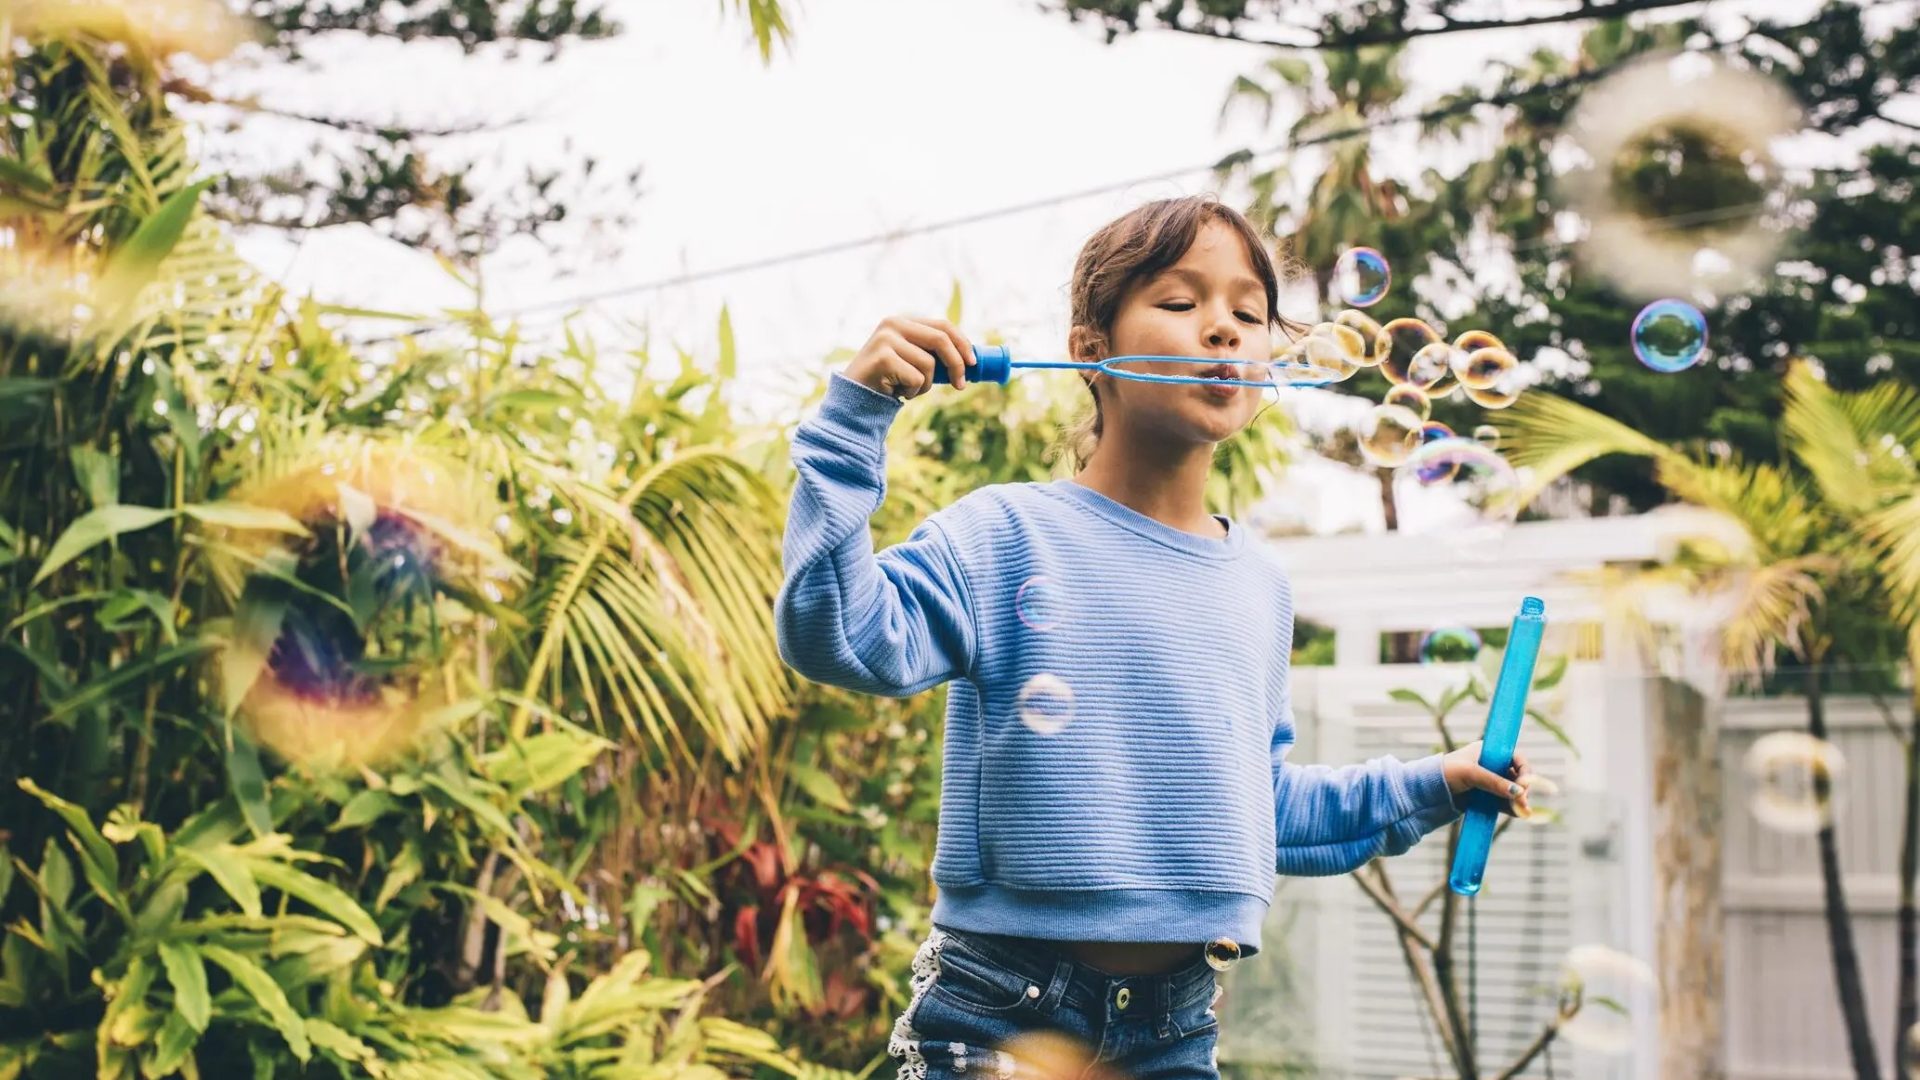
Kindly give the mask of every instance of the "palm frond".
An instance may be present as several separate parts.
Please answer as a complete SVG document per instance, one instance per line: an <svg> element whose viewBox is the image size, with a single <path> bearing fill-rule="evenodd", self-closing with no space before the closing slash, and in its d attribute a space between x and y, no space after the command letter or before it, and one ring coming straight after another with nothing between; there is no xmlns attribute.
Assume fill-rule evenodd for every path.
<svg viewBox="0 0 1920 1080"><path fill-rule="evenodd" d="M1797 555L1804 552L1818 528L1819 513L1799 482L1784 470L1768 465L1749 465L1736 458L1702 463L1675 453L1662 454L1656 473L1658 482L1677 497L1691 504L1721 513L1745 530L1761 558Z"/></svg>
<svg viewBox="0 0 1920 1080"><path fill-rule="evenodd" d="M1734 575L1735 597L1732 613L1722 625L1720 638L1722 662L1732 669L1751 672L1771 670L1778 645L1784 645L1797 652L1804 651L1803 632L1825 595L1819 577L1834 570L1834 559L1823 555L1811 555L1755 566Z"/></svg>
<svg viewBox="0 0 1920 1080"><path fill-rule="evenodd" d="M1597 458L1618 453L1658 459L1683 458L1672 449L1622 423L1569 400L1538 392L1524 396L1508 410L1502 426L1508 434L1508 458L1517 469L1527 470L1527 477L1519 497L1523 507L1554 481Z"/></svg>
<svg viewBox="0 0 1920 1080"><path fill-rule="evenodd" d="M1911 489L1920 477L1913 454L1920 449L1920 393L1892 379L1853 395L1835 391L1805 363L1795 363L1786 378L1787 402L1783 422L1794 457L1810 473L1826 501L1844 514L1855 515L1870 511L1892 495Z"/></svg>
<svg viewBox="0 0 1920 1080"><path fill-rule="evenodd" d="M1858 523L1858 531L1881 554L1880 567L1893 592L1891 599L1897 618L1911 627L1920 626L1920 489L1914 489L1901 499L1864 516Z"/></svg>
<svg viewBox="0 0 1920 1080"><path fill-rule="evenodd" d="M523 679L525 696L534 697L546 679L554 690L579 689L598 723L607 726L595 696L603 698L626 733L693 761L693 751L675 717L688 717L730 763L739 764L791 701L792 681L779 659L770 603L779 585L779 507L763 479L719 448L680 451L640 476L618 497L590 485L573 485L591 522L587 540L555 543L556 583L539 598L538 642ZM515 713L515 730L524 729L526 708Z"/></svg>

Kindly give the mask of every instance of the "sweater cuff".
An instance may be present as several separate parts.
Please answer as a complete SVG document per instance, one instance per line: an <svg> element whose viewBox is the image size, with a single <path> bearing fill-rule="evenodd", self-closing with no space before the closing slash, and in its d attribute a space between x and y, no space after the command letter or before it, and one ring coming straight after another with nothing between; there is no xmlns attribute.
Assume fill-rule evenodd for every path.
<svg viewBox="0 0 1920 1080"><path fill-rule="evenodd" d="M1410 802L1411 815L1421 821L1426 832L1447 823L1460 815L1461 809L1456 805L1444 775L1444 755L1434 754L1407 764L1405 780Z"/></svg>
<svg viewBox="0 0 1920 1080"><path fill-rule="evenodd" d="M903 403L836 372L832 376L817 417L817 423L860 445L879 447L884 444L886 435Z"/></svg>

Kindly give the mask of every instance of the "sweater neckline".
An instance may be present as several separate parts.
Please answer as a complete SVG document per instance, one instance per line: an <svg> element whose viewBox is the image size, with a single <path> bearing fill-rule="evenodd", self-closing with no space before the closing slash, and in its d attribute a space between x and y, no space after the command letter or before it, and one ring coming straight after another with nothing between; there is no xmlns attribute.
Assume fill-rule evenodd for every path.
<svg viewBox="0 0 1920 1080"><path fill-rule="evenodd" d="M1166 546L1204 558L1215 559L1231 559L1244 550L1245 528L1222 515L1211 515L1228 529L1227 536L1223 538L1204 537L1167 525L1090 488L1071 478L1060 478L1047 485L1048 489L1084 507L1096 515L1120 527Z"/></svg>

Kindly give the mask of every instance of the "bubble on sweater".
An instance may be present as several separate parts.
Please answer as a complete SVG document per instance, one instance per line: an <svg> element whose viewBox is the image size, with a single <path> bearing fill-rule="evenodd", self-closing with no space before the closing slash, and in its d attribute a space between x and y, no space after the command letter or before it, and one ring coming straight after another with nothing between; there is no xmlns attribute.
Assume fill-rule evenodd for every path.
<svg viewBox="0 0 1920 1080"><path fill-rule="evenodd" d="M1074 696L1070 685L1058 676L1048 673L1042 673L1031 678L1022 688L1018 697L1018 710L1021 721L1036 734L1050 736L1058 734L1072 721L1074 707Z"/></svg>

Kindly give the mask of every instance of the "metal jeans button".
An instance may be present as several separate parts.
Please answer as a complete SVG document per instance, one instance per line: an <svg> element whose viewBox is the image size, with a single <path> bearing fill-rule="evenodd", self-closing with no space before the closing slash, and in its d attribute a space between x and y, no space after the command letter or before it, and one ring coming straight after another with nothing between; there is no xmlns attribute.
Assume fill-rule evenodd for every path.
<svg viewBox="0 0 1920 1080"><path fill-rule="evenodd" d="M1122 987L1117 992L1115 999L1115 1003L1117 1008L1124 1011L1129 1006L1131 999L1131 993L1130 988Z"/></svg>

